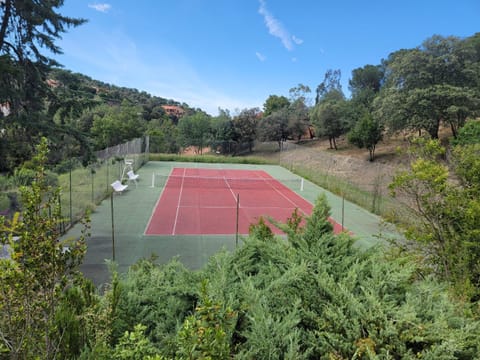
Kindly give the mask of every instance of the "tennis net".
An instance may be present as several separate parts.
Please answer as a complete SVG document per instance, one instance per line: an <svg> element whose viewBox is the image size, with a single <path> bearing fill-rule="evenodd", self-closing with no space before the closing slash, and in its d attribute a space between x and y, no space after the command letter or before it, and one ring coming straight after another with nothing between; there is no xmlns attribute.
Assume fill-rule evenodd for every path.
<svg viewBox="0 0 480 360"><path fill-rule="evenodd" d="M302 178L277 179L273 178L239 178L217 177L185 176L153 174L152 177L151 187L163 187L167 186L171 188L187 188L210 189L230 189L234 190L245 189L261 189L265 190L280 189L285 186L291 189L302 191L304 183Z"/></svg>

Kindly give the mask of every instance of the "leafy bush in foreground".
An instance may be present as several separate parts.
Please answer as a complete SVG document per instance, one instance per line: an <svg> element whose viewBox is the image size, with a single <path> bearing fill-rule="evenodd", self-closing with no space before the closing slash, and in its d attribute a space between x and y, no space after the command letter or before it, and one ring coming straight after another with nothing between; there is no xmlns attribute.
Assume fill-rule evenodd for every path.
<svg viewBox="0 0 480 360"><path fill-rule="evenodd" d="M275 237L263 230L264 222L254 226L243 246L233 253L221 252L211 258L206 267L198 272L188 271L176 261L164 266L157 266L145 260L136 265L119 284L119 298L114 325L118 337L126 331L134 332L136 323L144 325L150 354L150 343L154 345L158 356L181 359L192 358L216 359L224 358L227 350L232 358L245 359L314 359L323 358L338 359L357 358L404 359L469 359L479 355L480 325L472 313L469 305L453 300L444 286L431 279L424 279L421 272L408 257L378 249L362 252L353 246L354 240L347 234L334 235L327 219L330 209L322 196L317 202L314 212L302 229L294 225L299 223L294 219L282 227L288 235L286 239Z"/></svg>

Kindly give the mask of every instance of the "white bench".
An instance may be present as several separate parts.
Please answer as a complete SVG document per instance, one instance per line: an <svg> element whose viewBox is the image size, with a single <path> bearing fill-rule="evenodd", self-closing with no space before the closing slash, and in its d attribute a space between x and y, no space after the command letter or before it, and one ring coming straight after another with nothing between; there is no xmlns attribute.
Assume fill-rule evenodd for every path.
<svg viewBox="0 0 480 360"><path fill-rule="evenodd" d="M124 185L118 180L117 180L111 184L112 187L116 193L122 193L128 186L129 185Z"/></svg>
<svg viewBox="0 0 480 360"><path fill-rule="evenodd" d="M129 181L133 181L137 187L137 180L139 176L139 174L136 174L132 171L134 170L131 170L127 172L128 178Z"/></svg>

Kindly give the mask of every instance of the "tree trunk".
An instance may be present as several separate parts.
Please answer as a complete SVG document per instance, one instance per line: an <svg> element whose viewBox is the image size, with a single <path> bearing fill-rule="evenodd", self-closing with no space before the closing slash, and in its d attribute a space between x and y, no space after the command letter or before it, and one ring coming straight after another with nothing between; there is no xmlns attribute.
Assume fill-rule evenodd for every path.
<svg viewBox="0 0 480 360"><path fill-rule="evenodd" d="M4 14L1 25L0 30L0 52L3 47L4 41L6 34L10 17L11 9L11 0L6 0L5 4L4 5L5 7Z"/></svg>
<svg viewBox="0 0 480 360"><path fill-rule="evenodd" d="M438 139L439 137L439 133L438 135L439 130L440 120L438 120L434 123L432 123L432 124L427 130L432 139Z"/></svg>
<svg viewBox="0 0 480 360"><path fill-rule="evenodd" d="M459 125L455 126L454 122L450 122L451 129L453 137L454 138L456 139L458 134L458 126Z"/></svg>
<svg viewBox="0 0 480 360"><path fill-rule="evenodd" d="M374 161L375 155L375 146L373 146L368 148L369 150L369 161L372 162Z"/></svg>

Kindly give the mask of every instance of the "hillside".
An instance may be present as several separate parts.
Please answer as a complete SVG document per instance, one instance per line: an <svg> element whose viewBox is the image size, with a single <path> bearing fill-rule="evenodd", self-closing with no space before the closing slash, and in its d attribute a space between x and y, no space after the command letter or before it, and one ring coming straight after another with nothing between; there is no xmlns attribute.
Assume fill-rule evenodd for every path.
<svg viewBox="0 0 480 360"><path fill-rule="evenodd" d="M298 145L294 143L287 144L281 154L259 150L258 155L273 160L280 159L280 163L284 166L291 169L300 168L306 168L313 172L318 172L328 176L337 177L362 189L371 192L377 184L381 183L382 193L386 194L387 188L396 170L407 163L407 157L400 150L405 149L408 143L402 139L396 137L387 139L380 143L376 152L376 160L372 162L368 161L368 152L364 149L359 149L348 143L345 138L341 137L338 142L338 150L329 149L328 140L318 139L303 142Z"/></svg>
<svg viewBox="0 0 480 360"><path fill-rule="evenodd" d="M384 195L388 194L388 186L391 182L394 175L400 170L407 167L409 163L409 156L407 152L409 145L409 138L417 135L400 135L386 136L377 146L375 153L375 160L371 163L368 158L368 151L348 143L344 135L337 140L337 150L329 149L329 141L325 139L304 140L298 144L294 142L287 143L281 153L268 151L260 146L256 148L258 155L275 162L280 160L281 165L294 170L302 168L328 176L341 179L347 183L366 191ZM439 133L441 142L447 144L451 135L450 128L442 128Z"/></svg>

